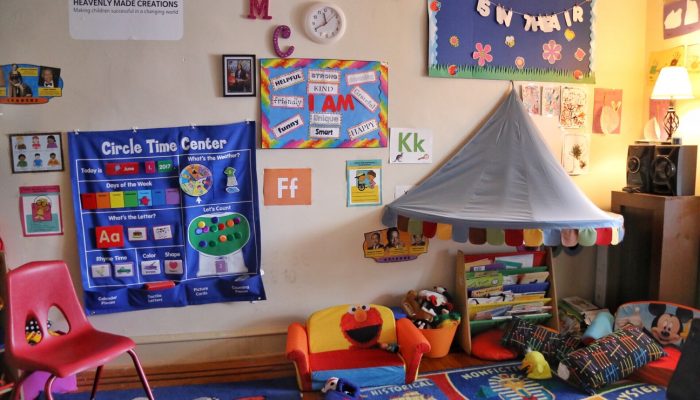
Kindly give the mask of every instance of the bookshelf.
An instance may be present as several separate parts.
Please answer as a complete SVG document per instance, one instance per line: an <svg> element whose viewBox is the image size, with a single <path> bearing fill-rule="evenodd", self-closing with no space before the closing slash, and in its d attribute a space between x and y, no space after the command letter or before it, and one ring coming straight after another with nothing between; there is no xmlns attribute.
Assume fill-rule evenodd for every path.
<svg viewBox="0 0 700 400"><path fill-rule="evenodd" d="M492 307L522 304L532 300L518 300L511 302L480 305L470 305L468 292L469 288L467 284L466 273L468 269L464 264L478 259L515 256L532 254L535 261L535 266L541 266L543 269L532 269L538 271L545 271L550 272L546 280L549 284L544 299L549 299L546 305L553 307L546 315L526 316L522 318L535 323L542 323L558 331L559 329L556 285L551 250L547 249L546 251L532 252L518 252L475 254L465 254L460 250L456 256L455 275L456 286L455 295L455 304L463 317L457 335L457 339L461 347L467 354L471 354L472 340L472 335L478 333L507 322L509 320L474 320L473 318L476 312ZM504 270L504 274L522 273L521 270Z"/></svg>

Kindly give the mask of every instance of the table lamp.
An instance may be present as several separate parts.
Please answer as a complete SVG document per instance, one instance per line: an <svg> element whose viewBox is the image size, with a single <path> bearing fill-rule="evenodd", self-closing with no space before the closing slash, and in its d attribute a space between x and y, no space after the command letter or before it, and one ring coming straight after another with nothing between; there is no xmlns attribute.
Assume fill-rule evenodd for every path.
<svg viewBox="0 0 700 400"><path fill-rule="evenodd" d="M689 99L693 98L691 83L686 68L678 66L669 66L661 69L652 92L651 99L670 100L669 106L666 114L664 118L664 127L668 137L666 139L670 141L679 124L679 118L675 112L675 100L680 99Z"/></svg>

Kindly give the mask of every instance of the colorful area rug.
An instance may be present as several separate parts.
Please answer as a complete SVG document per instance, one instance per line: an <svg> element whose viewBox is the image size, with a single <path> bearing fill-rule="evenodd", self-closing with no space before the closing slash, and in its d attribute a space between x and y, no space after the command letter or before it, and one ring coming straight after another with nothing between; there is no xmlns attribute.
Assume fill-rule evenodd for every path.
<svg viewBox="0 0 700 400"><path fill-rule="evenodd" d="M457 400L461 399L476 400L571 400L575 399L604 400L612 399L619 400L663 400L667 397L664 387L627 381L605 388L595 396L590 396L557 378L540 381L527 379L519 370L520 362L510 362L502 364L452 370L421 375L417 381L409 385L386 386L362 389L362 399L373 400Z"/></svg>
<svg viewBox="0 0 700 400"><path fill-rule="evenodd" d="M290 400L300 398L300 392L298 391L295 378L284 378L282 379L232 383L180 386L157 388L153 390L154 396L157 400ZM100 400L147 400L144 392L140 389L118 391L98 391L96 398ZM54 395L55 400L85 400L89 398L89 393L79 393L75 394Z"/></svg>

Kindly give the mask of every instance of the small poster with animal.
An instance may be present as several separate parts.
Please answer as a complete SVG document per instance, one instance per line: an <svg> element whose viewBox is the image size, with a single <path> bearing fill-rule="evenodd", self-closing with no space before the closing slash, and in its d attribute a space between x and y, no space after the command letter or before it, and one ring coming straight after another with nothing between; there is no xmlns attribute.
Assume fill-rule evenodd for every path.
<svg viewBox="0 0 700 400"><path fill-rule="evenodd" d="M20 214L24 237L34 236L63 235L62 217L60 199L60 188L57 184L53 186L30 186L20 187Z"/></svg>

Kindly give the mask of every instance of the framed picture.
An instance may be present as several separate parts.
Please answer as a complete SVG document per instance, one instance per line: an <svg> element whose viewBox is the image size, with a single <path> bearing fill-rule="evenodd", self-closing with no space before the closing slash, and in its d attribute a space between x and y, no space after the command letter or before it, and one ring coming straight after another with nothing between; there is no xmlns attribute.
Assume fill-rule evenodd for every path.
<svg viewBox="0 0 700 400"><path fill-rule="evenodd" d="M222 55L223 67L223 92L225 97L241 97L256 96L256 88L257 84L256 73L256 59L255 55Z"/></svg>
<svg viewBox="0 0 700 400"><path fill-rule="evenodd" d="M9 135L10 145L10 159L13 173L38 172L63 171L64 169L62 146L62 135L59 131L54 133L16 134Z"/></svg>

